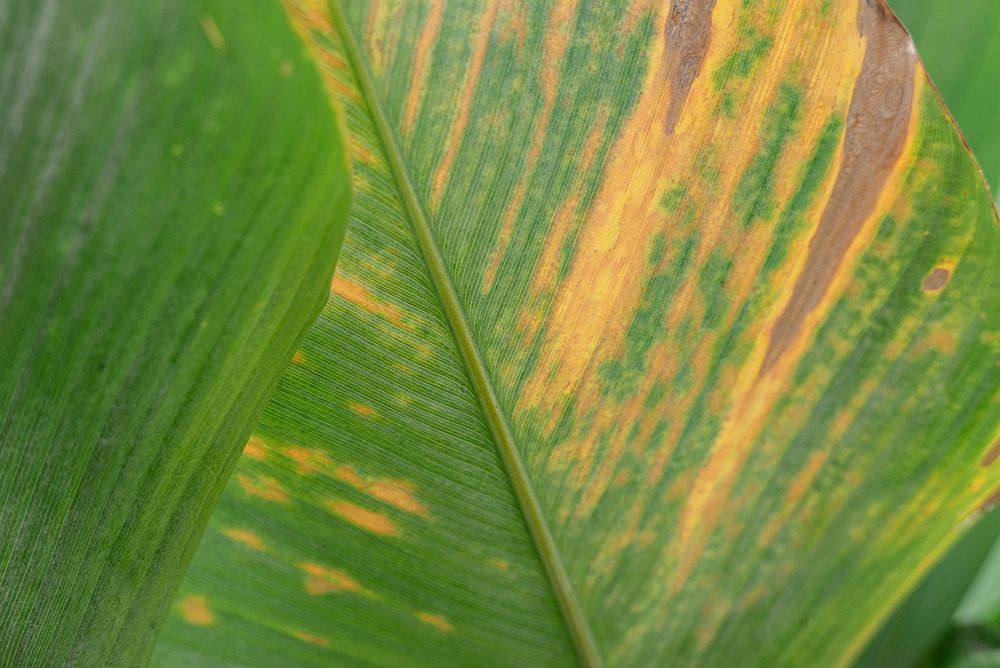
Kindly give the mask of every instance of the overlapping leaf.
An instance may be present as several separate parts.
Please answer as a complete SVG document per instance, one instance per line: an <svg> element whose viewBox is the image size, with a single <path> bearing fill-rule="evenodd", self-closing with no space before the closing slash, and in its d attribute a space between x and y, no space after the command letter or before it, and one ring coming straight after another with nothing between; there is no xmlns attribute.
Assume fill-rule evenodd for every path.
<svg viewBox="0 0 1000 668"><path fill-rule="evenodd" d="M348 181L343 146L319 79L278 6L264 6L254 13L229 0L199 2L44 0L0 3L0 666L138 665L151 653L153 639L212 509L273 384L323 302L346 221Z"/></svg>
<svg viewBox="0 0 1000 668"><path fill-rule="evenodd" d="M329 304L284 376L218 509L154 658L158 664L535 665L585 664L822 665L847 661L991 494L1000 476L991 465L1000 422L999 226L978 172L917 61L909 38L880 2L693 1L689 2L302 2L288 4L348 121L357 203Z"/></svg>

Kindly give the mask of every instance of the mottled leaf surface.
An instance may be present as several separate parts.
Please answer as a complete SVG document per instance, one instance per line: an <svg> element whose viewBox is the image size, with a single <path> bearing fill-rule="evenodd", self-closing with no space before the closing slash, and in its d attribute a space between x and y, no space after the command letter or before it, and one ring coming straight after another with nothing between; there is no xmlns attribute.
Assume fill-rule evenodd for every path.
<svg viewBox="0 0 1000 668"><path fill-rule="evenodd" d="M847 662L994 492L1000 420L1000 227L980 175L915 56L911 40L879 1L726 0L681 2L326 2L303 0L287 4L347 119L357 199L330 301L268 405L198 553L154 660L160 665L828 665Z"/></svg>
<svg viewBox="0 0 1000 668"><path fill-rule="evenodd" d="M890 5L912 34L922 62L983 168L988 184L1000 184L1000 130L994 120L1000 101L1000 5L988 0L966 0L955 6L922 0L890 0ZM927 574L919 586L893 614L859 658L856 666L915 666L942 637L959 635L949 630L950 621L962 625L987 622L1000 607L987 602L997 599L1000 581L1000 550L994 548L991 558L983 564L1000 531L1000 511L993 510L966 532ZM939 666L942 657L936 655L924 662Z"/></svg>
<svg viewBox="0 0 1000 668"><path fill-rule="evenodd" d="M346 222L349 181L343 143L321 81L279 6L262 5L253 13L228 0L190 2L43 0L0 3L0 666L125 666L143 663L215 503L275 382L323 303Z"/></svg>

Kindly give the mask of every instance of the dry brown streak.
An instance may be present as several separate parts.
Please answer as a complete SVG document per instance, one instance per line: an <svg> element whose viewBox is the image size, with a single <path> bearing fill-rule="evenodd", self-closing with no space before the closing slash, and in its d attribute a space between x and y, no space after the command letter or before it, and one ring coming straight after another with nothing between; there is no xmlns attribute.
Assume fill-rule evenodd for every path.
<svg viewBox="0 0 1000 668"><path fill-rule="evenodd" d="M810 243L805 267L793 290L791 298L775 324L761 370L763 376L798 337L805 319L821 302L852 242L874 210L880 194L904 147L912 107L915 60L910 37L883 5L872 0L862 0L859 7L859 26L867 45L861 74L857 82L848 116L841 168L818 228Z"/></svg>
<svg viewBox="0 0 1000 668"><path fill-rule="evenodd" d="M665 58L670 88L672 92L666 116L666 132L672 135L692 86L700 71L709 46L712 23L712 11L715 5L715 0L673 0L665 31L665 39L669 47Z"/></svg>
<svg viewBox="0 0 1000 668"><path fill-rule="evenodd" d="M803 350L802 330L844 267L849 251L870 223L889 180L898 169L910 133L916 61L909 36L882 4L867 0L859 0L858 29L866 44L861 71L856 81L849 109L840 165L834 185L810 243L805 263L786 306L775 320L767 346L757 368L746 368L749 385L733 391L739 398L700 474L680 522L681 554L669 588L675 593L683 587L695 567L701 551L724 509L730 491L749 449L748 434L760 430L794 361L782 359L786 352Z"/></svg>

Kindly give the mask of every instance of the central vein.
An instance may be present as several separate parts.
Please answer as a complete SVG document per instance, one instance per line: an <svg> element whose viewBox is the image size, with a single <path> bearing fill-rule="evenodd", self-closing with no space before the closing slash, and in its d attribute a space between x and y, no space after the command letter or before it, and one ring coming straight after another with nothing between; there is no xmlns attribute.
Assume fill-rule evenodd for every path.
<svg viewBox="0 0 1000 668"><path fill-rule="evenodd" d="M516 446L512 432L498 400L458 298L404 163L390 126L374 92L372 80L363 60L361 50L350 29L338 0L331 0L330 7L335 27L340 35L384 149L419 246L445 312L505 467L515 496L546 572L580 660L584 666L596 668L602 665L601 656L545 518L520 452Z"/></svg>

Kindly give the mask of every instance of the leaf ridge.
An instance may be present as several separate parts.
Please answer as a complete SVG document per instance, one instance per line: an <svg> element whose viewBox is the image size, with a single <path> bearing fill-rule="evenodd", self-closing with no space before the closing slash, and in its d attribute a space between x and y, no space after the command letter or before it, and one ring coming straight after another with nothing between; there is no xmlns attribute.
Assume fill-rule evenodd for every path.
<svg viewBox="0 0 1000 668"><path fill-rule="evenodd" d="M506 417L503 412L457 295L404 162L393 132L375 94L371 76L361 56L361 50L348 25L339 0L329 0L330 13L335 29L340 36L388 161L425 264L442 306L499 453L519 507L548 578L579 659L584 666L596 668L604 665L588 621L580 604L544 515Z"/></svg>

